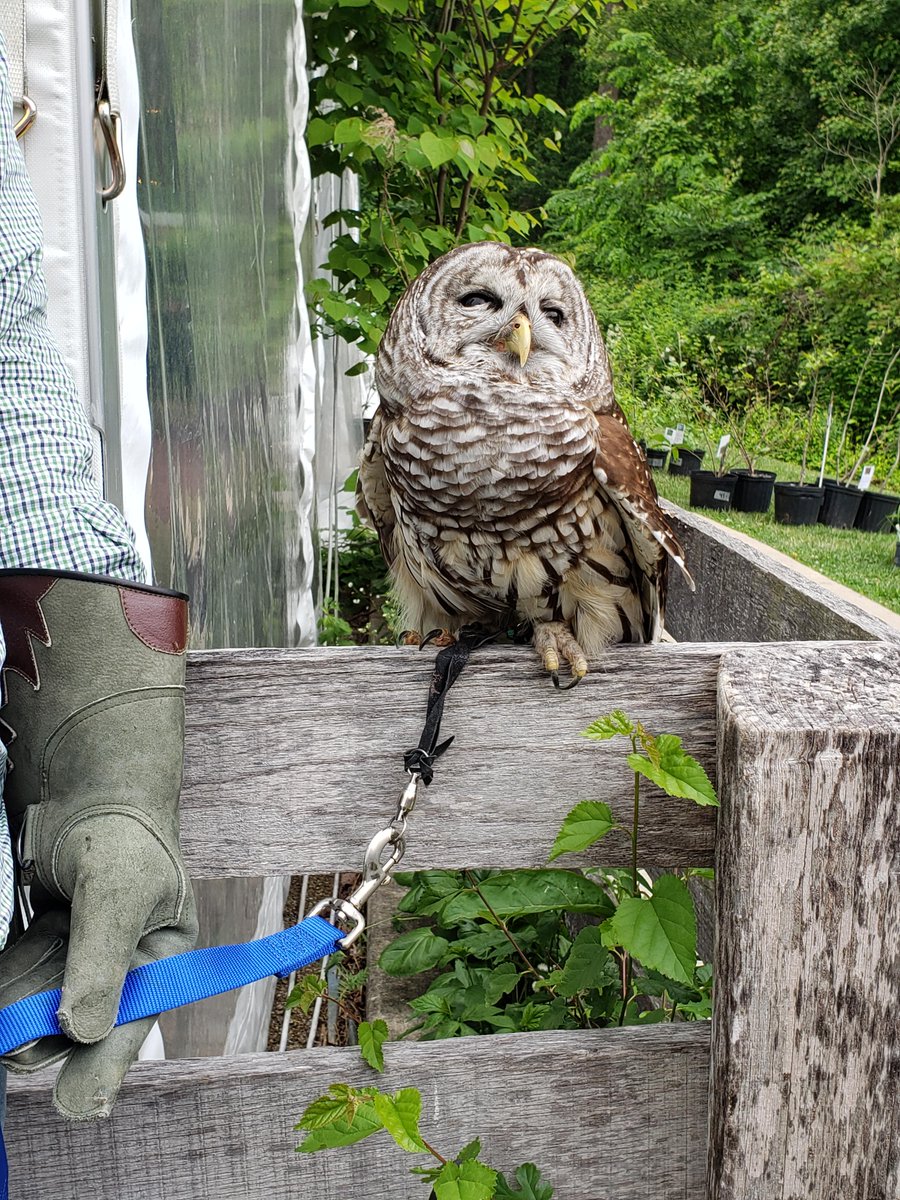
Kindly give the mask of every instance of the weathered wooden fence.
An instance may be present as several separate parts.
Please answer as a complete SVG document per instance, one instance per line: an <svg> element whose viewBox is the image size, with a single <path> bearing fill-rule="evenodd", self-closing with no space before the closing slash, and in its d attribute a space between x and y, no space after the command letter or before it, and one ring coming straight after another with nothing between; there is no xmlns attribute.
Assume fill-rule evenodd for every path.
<svg viewBox="0 0 900 1200"><path fill-rule="evenodd" d="M719 780L722 807L717 840L715 812L656 795L644 807L641 854L648 866L718 865L717 1009L712 1032L704 1023L602 1031L521 1034L388 1046L385 1087L418 1086L425 1100L423 1126L438 1144L454 1147L481 1135L490 1161L504 1168L535 1160L556 1186L558 1200L838 1200L896 1200L900 1193L897 1012L900 999L900 906L896 860L900 819L900 647L877 642L751 645L683 645L612 649L575 691L554 695L525 648L479 651L448 702L444 728L458 737L414 815L405 868L543 865L562 816L580 798L606 798L627 818L628 790L619 749L578 737L590 718L622 706L657 731L675 732ZM213 651L190 656L182 842L193 874L208 877L357 868L369 836L391 815L402 780L400 753L418 739L431 655L384 650ZM51 1110L47 1075L12 1082L7 1129L16 1200L254 1200L272 1197L404 1199L422 1194L402 1155L386 1138L312 1156L295 1155L293 1125L305 1105L331 1082L372 1080L355 1050L318 1050L136 1065L109 1122L67 1125ZM627 843L607 839L602 861L624 866Z"/></svg>
<svg viewBox="0 0 900 1200"><path fill-rule="evenodd" d="M672 572L667 613L667 629L679 641L733 641L752 642L797 640L887 640L900 642L900 627L877 605L870 610L861 596L856 604L852 594L837 593L833 586L826 586L768 553L765 547L741 538L720 524L700 514L664 504L672 518L697 587L690 593L679 572Z"/></svg>

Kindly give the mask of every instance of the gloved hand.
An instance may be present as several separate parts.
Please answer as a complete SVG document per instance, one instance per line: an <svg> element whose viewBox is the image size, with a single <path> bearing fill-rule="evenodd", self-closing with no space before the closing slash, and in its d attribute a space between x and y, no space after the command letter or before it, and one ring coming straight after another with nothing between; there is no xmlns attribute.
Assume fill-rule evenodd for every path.
<svg viewBox="0 0 900 1200"><path fill-rule="evenodd" d="M31 880L31 901L36 917L19 940L0 956L0 1006L27 995L62 985L59 1020L68 1037L44 1038L5 1057L11 1071L32 1071L66 1057L53 1096L60 1113L79 1120L108 1115L124 1076L153 1022L153 1018L114 1028L124 976L130 967L191 949L197 934L193 896L179 851L177 811L183 750L183 677L187 627L186 596L104 578L34 571L0 573L0 618L7 643L2 721L14 730L5 799L23 870Z"/></svg>

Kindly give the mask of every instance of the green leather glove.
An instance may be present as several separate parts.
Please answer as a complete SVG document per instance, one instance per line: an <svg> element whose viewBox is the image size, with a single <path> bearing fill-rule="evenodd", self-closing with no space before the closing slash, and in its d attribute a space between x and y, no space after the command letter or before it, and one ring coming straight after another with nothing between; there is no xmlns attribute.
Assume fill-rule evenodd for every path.
<svg viewBox="0 0 900 1200"><path fill-rule="evenodd" d="M2 1059L12 1071L33 1071L65 1057L53 1094L60 1113L79 1120L109 1114L121 1081L153 1023L153 1018L112 1029L127 969L192 948L197 932L193 896L179 850L177 808L182 772L187 597L102 577L43 571L0 572L0 617L7 646L0 720L13 730L4 800L35 917L21 938L0 956L0 1006L32 993L62 986L59 1022L68 1037L44 1038Z"/></svg>

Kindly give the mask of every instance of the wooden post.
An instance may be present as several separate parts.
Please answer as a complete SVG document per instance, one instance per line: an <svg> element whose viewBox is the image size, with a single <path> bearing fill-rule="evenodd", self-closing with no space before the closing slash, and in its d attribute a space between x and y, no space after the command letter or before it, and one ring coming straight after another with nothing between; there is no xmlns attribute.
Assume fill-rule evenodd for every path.
<svg viewBox="0 0 900 1200"><path fill-rule="evenodd" d="M897 1200L900 1195L900 878L900 648L882 643L853 646L747 647L724 657L719 679L719 775L722 803L717 848L716 1004L713 1031L708 1178L710 1200Z"/></svg>

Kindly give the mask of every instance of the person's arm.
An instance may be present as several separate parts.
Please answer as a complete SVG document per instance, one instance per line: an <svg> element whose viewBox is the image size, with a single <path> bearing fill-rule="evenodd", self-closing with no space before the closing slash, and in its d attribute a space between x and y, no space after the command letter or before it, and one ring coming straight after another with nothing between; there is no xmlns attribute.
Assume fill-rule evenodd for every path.
<svg viewBox="0 0 900 1200"><path fill-rule="evenodd" d="M0 955L0 1007L35 992L63 986L58 1018L66 1036L42 1039L5 1057L11 1070L30 1071L65 1058L55 1085L54 1100L61 1113L76 1120L108 1115L122 1079L154 1019L113 1028L128 967L190 949L197 934L192 892L179 851L177 814L183 746L183 694L188 598L148 586L131 531L118 509L101 498L93 478L91 429L47 325L39 215L13 129L5 50L0 39L0 732L10 753L3 798L35 915L22 937ZM0 825L0 920L9 919L12 873L9 846Z"/></svg>

